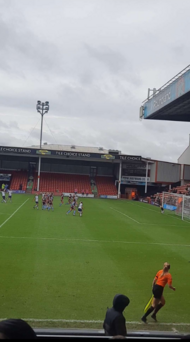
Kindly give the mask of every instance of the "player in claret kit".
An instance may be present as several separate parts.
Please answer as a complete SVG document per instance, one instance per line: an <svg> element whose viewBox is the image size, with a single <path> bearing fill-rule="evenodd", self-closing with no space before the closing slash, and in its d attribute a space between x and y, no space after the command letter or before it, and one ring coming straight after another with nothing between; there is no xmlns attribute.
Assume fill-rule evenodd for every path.
<svg viewBox="0 0 190 342"><path fill-rule="evenodd" d="M53 194L51 194L49 198L49 203L48 212L51 208L53 212L54 211L53 204Z"/></svg>
<svg viewBox="0 0 190 342"><path fill-rule="evenodd" d="M70 210L65 214L68 214L74 210L74 214L75 212L75 207L76 203L74 200L71 205Z"/></svg>
<svg viewBox="0 0 190 342"><path fill-rule="evenodd" d="M42 196L42 210L45 210L47 208L46 203L46 197L44 193Z"/></svg>
<svg viewBox="0 0 190 342"><path fill-rule="evenodd" d="M34 199L36 204L33 208L35 209L35 208L39 209L39 196L37 195L36 194Z"/></svg>
<svg viewBox="0 0 190 342"><path fill-rule="evenodd" d="M59 206L63 205L64 201L64 193L62 193L61 196L61 201Z"/></svg>
<svg viewBox="0 0 190 342"><path fill-rule="evenodd" d="M46 208L48 211L49 205L49 194L47 192L46 197Z"/></svg>

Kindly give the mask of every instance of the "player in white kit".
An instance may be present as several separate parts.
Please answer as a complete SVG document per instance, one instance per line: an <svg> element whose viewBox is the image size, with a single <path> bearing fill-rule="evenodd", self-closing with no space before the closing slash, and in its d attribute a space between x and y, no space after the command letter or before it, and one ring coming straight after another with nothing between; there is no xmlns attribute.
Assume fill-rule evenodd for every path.
<svg viewBox="0 0 190 342"><path fill-rule="evenodd" d="M2 194L2 202L6 203L5 195L5 191L3 189Z"/></svg>
<svg viewBox="0 0 190 342"><path fill-rule="evenodd" d="M35 208L39 209L39 196L37 195L35 195L35 201L36 205L32 208L36 209Z"/></svg>
<svg viewBox="0 0 190 342"><path fill-rule="evenodd" d="M12 190L8 189L8 198L11 203L12 201Z"/></svg>
<svg viewBox="0 0 190 342"><path fill-rule="evenodd" d="M80 202L80 203L78 207L78 212L81 218L82 215L83 209L83 202Z"/></svg>

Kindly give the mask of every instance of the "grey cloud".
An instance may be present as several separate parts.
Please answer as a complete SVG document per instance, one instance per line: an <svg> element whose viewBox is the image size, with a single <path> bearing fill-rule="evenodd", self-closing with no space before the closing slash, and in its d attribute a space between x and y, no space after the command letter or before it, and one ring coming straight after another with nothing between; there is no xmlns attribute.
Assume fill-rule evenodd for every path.
<svg viewBox="0 0 190 342"><path fill-rule="evenodd" d="M126 60L124 56L122 56L119 52L111 50L110 48L106 47L99 48L99 49L91 47L87 44L85 44L85 47L88 53L91 57L96 59L100 62L107 66L112 72L116 73L123 69L124 68L126 64Z"/></svg>
<svg viewBox="0 0 190 342"><path fill-rule="evenodd" d="M183 2L183 12L180 0L172 0L155 2L144 0L120 1L104 0L80 1L80 7L78 0L60 1L40 0L31 2L24 0L16 1L8 0L0 1L1 12L0 17L0 112L2 132L0 139L0 144L22 146L25 142L29 145L39 144L40 117L35 108L37 100L50 100L50 110L45 118L43 140L52 143L86 145L120 149L123 153L136 154L167 160L176 161L187 145L189 130L187 124L152 121L139 121L139 107L146 96L148 87L159 87L171 78L189 63L190 48L187 43L185 34L190 27L189 19L190 1ZM46 124L51 128L50 132Z"/></svg>

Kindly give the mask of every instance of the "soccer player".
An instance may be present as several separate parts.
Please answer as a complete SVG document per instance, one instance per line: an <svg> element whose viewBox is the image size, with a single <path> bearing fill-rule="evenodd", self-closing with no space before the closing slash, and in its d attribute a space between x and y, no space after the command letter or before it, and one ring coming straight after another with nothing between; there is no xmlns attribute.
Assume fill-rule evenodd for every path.
<svg viewBox="0 0 190 342"><path fill-rule="evenodd" d="M47 192L46 197L46 208L48 211L49 205L49 194Z"/></svg>
<svg viewBox="0 0 190 342"><path fill-rule="evenodd" d="M68 214L73 211L74 209L75 210L75 207L76 203L74 200L71 205L70 210L65 214ZM75 212L75 211L74 211L74 212Z"/></svg>
<svg viewBox="0 0 190 342"><path fill-rule="evenodd" d="M76 206L77 204L78 196L76 194L75 196Z"/></svg>
<svg viewBox="0 0 190 342"><path fill-rule="evenodd" d="M45 210L47 208L46 205L46 198L44 194L43 193L42 200L42 210Z"/></svg>
<svg viewBox="0 0 190 342"><path fill-rule="evenodd" d="M49 203L48 212L51 208L53 212L54 211L53 204L53 195L51 194L49 198Z"/></svg>
<svg viewBox="0 0 190 342"><path fill-rule="evenodd" d="M36 209L35 208L39 209L39 204L38 206L39 202L39 196L37 195L35 195L35 201L36 205L32 208Z"/></svg>
<svg viewBox="0 0 190 342"><path fill-rule="evenodd" d="M12 190L8 189L8 198L10 201L11 203L12 201Z"/></svg>
<svg viewBox="0 0 190 342"><path fill-rule="evenodd" d="M82 215L83 209L83 202L80 202L80 203L78 207L78 212L81 218Z"/></svg>
<svg viewBox="0 0 190 342"><path fill-rule="evenodd" d="M5 191L3 189L2 194L2 202L6 203L5 195Z"/></svg>
<svg viewBox="0 0 190 342"><path fill-rule="evenodd" d="M164 213L164 209L162 206L160 208L161 210L162 215Z"/></svg>
<svg viewBox="0 0 190 342"><path fill-rule="evenodd" d="M150 313L154 313L150 316L156 321L157 321L156 316L157 312L165 305L165 300L163 296L163 290L167 283L169 287L169 288L175 291L175 287L172 286L172 277L170 273L169 272L170 268L170 264L166 262L165 261L163 269L158 271L153 281L152 286L153 300L152 305L143 316L141 319L144 323L147 323L147 317Z"/></svg>
<svg viewBox="0 0 190 342"><path fill-rule="evenodd" d="M59 206L61 206L64 202L64 193L62 193L61 196L61 201Z"/></svg>
<svg viewBox="0 0 190 342"><path fill-rule="evenodd" d="M72 195L70 193L68 200L68 204L71 204L72 202Z"/></svg>

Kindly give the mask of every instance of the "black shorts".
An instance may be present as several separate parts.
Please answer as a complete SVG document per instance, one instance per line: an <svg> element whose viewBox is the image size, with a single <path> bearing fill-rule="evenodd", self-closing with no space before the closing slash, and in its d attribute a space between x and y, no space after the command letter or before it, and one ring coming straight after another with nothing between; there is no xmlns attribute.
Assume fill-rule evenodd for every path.
<svg viewBox="0 0 190 342"><path fill-rule="evenodd" d="M162 293L163 295L163 290L164 288L162 286L158 285L155 284L153 288L152 294L153 293L155 299L161 299Z"/></svg>

